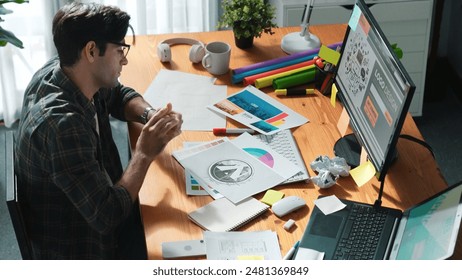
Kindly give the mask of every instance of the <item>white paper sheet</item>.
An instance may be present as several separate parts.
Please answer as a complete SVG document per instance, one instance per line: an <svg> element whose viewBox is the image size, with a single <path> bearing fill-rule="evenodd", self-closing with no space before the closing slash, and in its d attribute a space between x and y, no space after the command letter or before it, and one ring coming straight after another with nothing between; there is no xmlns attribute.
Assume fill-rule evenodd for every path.
<svg viewBox="0 0 462 280"><path fill-rule="evenodd" d="M179 161L182 166L190 172L200 185L209 186L230 200L234 203L238 203L244 199L275 186L294 175L300 172L300 168L285 158L257 139L248 134L244 134L230 141L226 138L222 138L199 145L173 152L173 156Z"/></svg>
<svg viewBox="0 0 462 280"><path fill-rule="evenodd" d="M143 96L154 108L164 107L168 102L172 103L174 110L181 113L183 117L183 121L182 130L189 130L210 131L215 127L226 127L226 118L207 109L207 105L218 101L226 97L227 93L227 86L221 85L214 85L216 78L169 70L161 69L146 91Z"/></svg>
<svg viewBox="0 0 462 280"><path fill-rule="evenodd" d="M326 215L328 215L341 210L347 206L339 200L335 195L330 195L332 196L328 196L320 198L314 201L314 204Z"/></svg>
<svg viewBox="0 0 462 280"><path fill-rule="evenodd" d="M224 196L220 194L215 190L209 186L202 186L192 175L187 168L186 170L185 168L185 182L186 194L194 196L210 195L211 196L215 199L221 198ZM184 148L187 148L203 144L203 142L183 142Z"/></svg>
<svg viewBox="0 0 462 280"><path fill-rule="evenodd" d="M295 256L294 260L323 260L324 258L325 253L324 252L320 252L316 250L307 248L299 247L299 248Z"/></svg>
<svg viewBox="0 0 462 280"><path fill-rule="evenodd" d="M301 168L296 165L288 159L274 150L268 145L258 140L254 137L248 133L244 133L232 140L233 143L261 161L283 177L289 178L302 171Z"/></svg>
<svg viewBox="0 0 462 280"><path fill-rule="evenodd" d="M235 145L230 142L225 142L217 146L212 147L200 153L186 158L181 161L183 167L189 169L194 178L196 178L200 184L209 185L234 203L238 203L244 199L258 193L275 186L286 179L277 173L273 171L263 163Z"/></svg>
<svg viewBox="0 0 462 280"><path fill-rule="evenodd" d="M205 231L203 235L206 246L207 260L236 260L245 257L260 257L265 260L281 260L282 256L279 247L277 235L275 232L269 231L241 232L217 232Z"/></svg>

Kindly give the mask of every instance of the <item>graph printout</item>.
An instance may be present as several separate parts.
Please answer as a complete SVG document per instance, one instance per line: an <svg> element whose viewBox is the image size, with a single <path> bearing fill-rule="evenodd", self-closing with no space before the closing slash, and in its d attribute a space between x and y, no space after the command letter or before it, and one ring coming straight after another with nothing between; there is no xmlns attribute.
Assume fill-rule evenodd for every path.
<svg viewBox="0 0 462 280"><path fill-rule="evenodd" d="M287 179L300 172L300 168L265 144L247 133L245 133L232 140L224 138L176 151L172 154L180 163L197 181L202 186L207 186L214 189L234 203L237 203L251 196L266 190L277 185Z"/></svg>
<svg viewBox="0 0 462 280"><path fill-rule="evenodd" d="M292 110L253 86L249 86L244 89L218 102L208 106L208 108L235 120L265 135L270 135L276 133L281 130L288 129L299 126L307 122L308 119Z"/></svg>

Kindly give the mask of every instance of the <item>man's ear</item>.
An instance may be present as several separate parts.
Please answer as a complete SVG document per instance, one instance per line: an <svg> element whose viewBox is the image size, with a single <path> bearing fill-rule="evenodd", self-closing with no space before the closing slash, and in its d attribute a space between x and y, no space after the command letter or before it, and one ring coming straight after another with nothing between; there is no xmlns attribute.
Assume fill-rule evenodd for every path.
<svg viewBox="0 0 462 280"><path fill-rule="evenodd" d="M89 41L85 46L83 52L84 50L84 55L88 61L93 62L97 53L97 47L95 42L93 41Z"/></svg>

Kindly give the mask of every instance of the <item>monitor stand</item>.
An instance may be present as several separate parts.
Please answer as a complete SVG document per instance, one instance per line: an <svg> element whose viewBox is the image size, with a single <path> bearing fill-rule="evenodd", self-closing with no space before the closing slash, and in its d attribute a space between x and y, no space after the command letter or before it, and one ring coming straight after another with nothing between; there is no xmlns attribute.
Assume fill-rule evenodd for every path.
<svg viewBox="0 0 462 280"><path fill-rule="evenodd" d="M357 140L354 134L348 134L343 137L337 140L334 146L334 154L339 157L345 158L347 164L352 168L359 166L360 162L361 150L361 146ZM391 163L395 162L398 156L396 148Z"/></svg>
<svg viewBox="0 0 462 280"><path fill-rule="evenodd" d="M352 168L356 167L360 164L361 146L358 142L354 134L348 134L338 139L334 146L334 154L339 157L345 158L347 164Z"/></svg>

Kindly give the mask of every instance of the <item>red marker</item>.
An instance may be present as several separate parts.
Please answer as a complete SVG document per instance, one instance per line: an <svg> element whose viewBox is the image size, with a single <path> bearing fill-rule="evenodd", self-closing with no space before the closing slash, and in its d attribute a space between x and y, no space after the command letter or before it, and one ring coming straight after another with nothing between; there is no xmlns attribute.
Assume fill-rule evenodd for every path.
<svg viewBox="0 0 462 280"><path fill-rule="evenodd" d="M213 134L216 135L235 134L241 134L246 132L252 134L256 132L252 129L244 128L213 128Z"/></svg>

